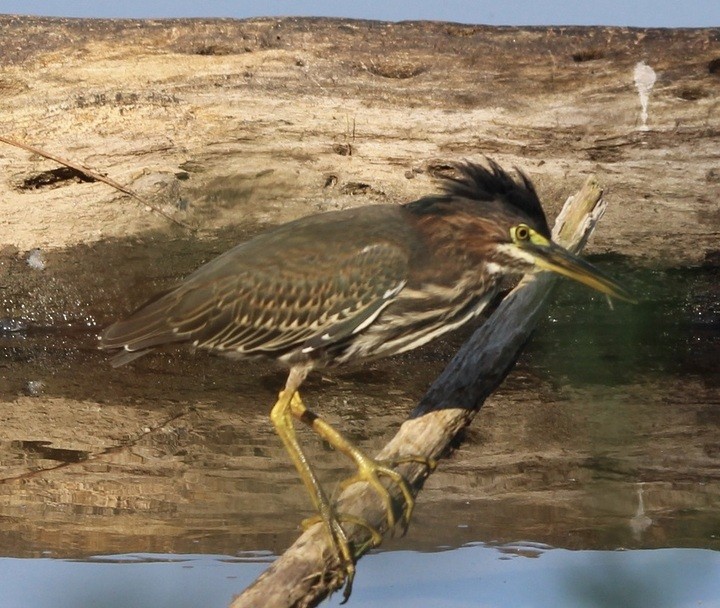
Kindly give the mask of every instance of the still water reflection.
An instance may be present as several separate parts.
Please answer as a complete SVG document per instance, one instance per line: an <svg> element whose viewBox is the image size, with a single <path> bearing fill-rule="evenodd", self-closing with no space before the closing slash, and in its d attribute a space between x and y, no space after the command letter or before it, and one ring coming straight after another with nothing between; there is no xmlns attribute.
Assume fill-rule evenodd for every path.
<svg viewBox="0 0 720 608"><path fill-rule="evenodd" d="M720 606L720 308L720 275L717 264L695 269L651 271L623 266L618 260L594 260L645 293L643 304L609 310L602 299L564 284L514 372L483 409L456 452L428 479L407 537L391 540L381 553L362 560L351 604L366 606L695 606ZM220 242L207 252L196 252L173 274L135 248L124 269L110 268L101 280L94 271L101 259L115 259L120 253L83 251L81 256L48 261L44 277L31 276L19 294L7 293L0 331L0 606L223 606L298 535L300 521L312 511L266 415L285 376L272 366L258 363L239 364L203 355L163 354L114 371L94 346L94 322L106 323L141 300L150 274L159 288L226 245ZM338 374L314 375L307 383L306 400L372 454L386 442L463 339L457 335L408 355ZM345 464L309 433L302 438L330 489L349 472ZM120 293L111 286L133 284L120 272L138 276L136 292Z"/></svg>

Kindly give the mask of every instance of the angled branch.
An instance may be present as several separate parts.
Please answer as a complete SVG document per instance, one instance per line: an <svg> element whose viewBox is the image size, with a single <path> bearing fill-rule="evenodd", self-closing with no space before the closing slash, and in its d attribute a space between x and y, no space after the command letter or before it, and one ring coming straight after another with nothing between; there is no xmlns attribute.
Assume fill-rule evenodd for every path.
<svg viewBox="0 0 720 608"><path fill-rule="evenodd" d="M556 280L554 275L544 273L535 277L528 276L505 298L487 321L473 334L430 388L398 432L377 456L379 460L401 462L404 457L420 456L437 459L448 451L456 434L469 424L486 399L500 384L512 368L535 326ZM281 608L314 606L343 584L344 573L336 559L324 528L319 523L310 528L249 587L233 601L230 608ZM574 252L581 250L605 210L601 188L591 176L576 195L569 198L557 219L553 233L553 240ZM337 511L363 520L384 534L388 533L385 512L377 494L364 482L357 482L348 487L338 498ZM428 473L422 464L406 462L396 467L406 478L417 494ZM370 548L369 531L362 526L348 525L348 537L356 547Z"/></svg>

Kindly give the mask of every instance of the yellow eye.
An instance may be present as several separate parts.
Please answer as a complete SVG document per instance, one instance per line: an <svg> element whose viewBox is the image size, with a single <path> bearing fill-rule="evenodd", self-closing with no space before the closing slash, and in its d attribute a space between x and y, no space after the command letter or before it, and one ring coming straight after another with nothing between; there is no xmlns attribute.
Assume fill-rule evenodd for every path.
<svg viewBox="0 0 720 608"><path fill-rule="evenodd" d="M525 241L529 240L531 234L530 229L527 225L521 224L515 227L514 234L516 241Z"/></svg>

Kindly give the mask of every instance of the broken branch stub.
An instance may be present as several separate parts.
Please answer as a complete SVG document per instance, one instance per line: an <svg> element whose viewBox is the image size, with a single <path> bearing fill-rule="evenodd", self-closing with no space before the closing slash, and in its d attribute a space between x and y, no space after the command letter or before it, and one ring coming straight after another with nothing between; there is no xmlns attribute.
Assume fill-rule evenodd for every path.
<svg viewBox="0 0 720 608"><path fill-rule="evenodd" d="M502 302L489 318L466 342L430 388L396 434L377 456L379 460L399 462L408 457L438 458L448 451L457 433L469 424L486 399L501 383L513 366L534 328L556 280L554 275L544 273L536 276L525 276ZM316 524L310 528L249 587L231 603L231 608L284 608L314 606L343 585L344 572L334 556L332 546L322 524ZM556 242L574 252L581 250L605 210L601 189L592 175L576 195L569 198L556 220L552 236ZM346 488L337 501L338 512L362 519L383 534L388 532L384 508L374 490L365 482L357 482ZM407 480L416 494L429 473L424 465L408 461L395 467ZM365 527L351 524L347 526L348 537L355 546L369 548L369 532Z"/></svg>

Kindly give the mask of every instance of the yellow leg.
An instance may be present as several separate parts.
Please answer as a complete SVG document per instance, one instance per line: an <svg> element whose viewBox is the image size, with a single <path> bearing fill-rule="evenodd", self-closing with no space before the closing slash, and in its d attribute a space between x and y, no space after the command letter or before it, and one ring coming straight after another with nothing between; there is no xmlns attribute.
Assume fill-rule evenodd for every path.
<svg viewBox="0 0 720 608"><path fill-rule="evenodd" d="M396 471L379 463L366 455L353 445L331 426L308 409L303 403L297 391L290 400L290 407L293 415L311 427L315 432L332 446L354 461L358 469L357 474L350 479L348 483L360 480L365 481L373 487L383 501L389 528L395 527L396 519L392 496L380 480L380 476L385 476L391 479L400 489L404 498L403 521L406 526L409 522L414 505L414 497L405 479Z"/></svg>
<svg viewBox="0 0 720 608"><path fill-rule="evenodd" d="M380 480L380 476L386 476L400 488L404 498L403 523L408 524L414 505L413 495L405 479L397 472L365 455L328 424L306 408L299 395L298 389L311 366L292 367L286 384L271 412L271 420L311 497L313 503L332 540L346 573L344 601L350 597L355 570L355 554L341 525L342 520L367 528L371 536L369 544L378 544L382 536L371 526L361 520L336 514L325 494L296 437L292 416L308 424L321 437L355 462L359 471L349 481L362 480L368 482L375 490L384 502L389 527L393 527L396 521L393 498ZM411 457L409 461L420 461L434 469L433 462Z"/></svg>
<svg viewBox="0 0 720 608"><path fill-rule="evenodd" d="M317 478L297 440L291 414L291 401L296 392L294 388L287 388L279 394L279 398L271 411L271 420L289 455L309 493L313 503L329 533L346 573L346 581L344 595L346 599L349 597L355 572L355 556L346 535L337 518Z"/></svg>

